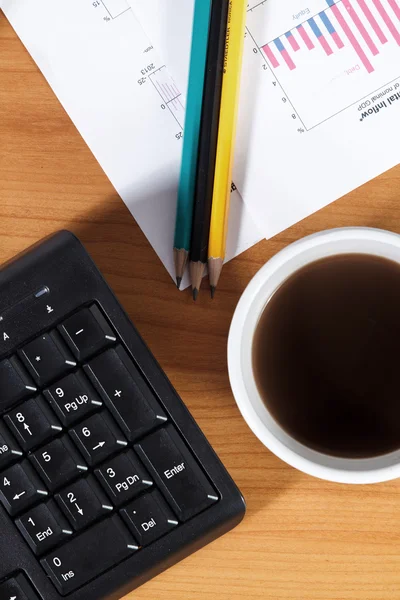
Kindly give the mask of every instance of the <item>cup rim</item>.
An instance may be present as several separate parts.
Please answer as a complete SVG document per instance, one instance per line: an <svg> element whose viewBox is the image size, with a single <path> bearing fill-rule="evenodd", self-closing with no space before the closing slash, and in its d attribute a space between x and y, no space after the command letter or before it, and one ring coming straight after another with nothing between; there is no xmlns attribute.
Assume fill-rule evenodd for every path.
<svg viewBox="0 0 400 600"><path fill-rule="evenodd" d="M386 230L364 227L345 227L321 231L302 238L288 245L276 254L259 270L246 287L239 301L233 316L228 337L228 368L230 383L238 408L247 424L259 440L276 455L290 465L306 473L319 478L340 483L373 483L391 480L400 476L400 450L381 456L375 468L367 468L376 458L368 459L343 459L314 451L310 449L310 453L324 458L326 464L321 464L296 452L274 434L263 421L255 408L244 379L242 343L247 320L254 302L269 279L290 261L308 250L334 242L355 242L356 249L357 242L371 242L398 249L400 263L400 235ZM286 278L285 276L274 289L274 292ZM264 301L263 309L271 296L270 294ZM367 254L374 254L374 251L363 252ZM319 258L304 262L308 264ZM342 252L331 252L332 256ZM289 276L297 270L293 268ZM252 360L251 355L245 359ZM262 310L256 316L260 317ZM382 460L387 463L382 466ZM357 249L352 252L359 253ZM375 252L381 256L386 255ZM320 257L324 258L323 252Z"/></svg>

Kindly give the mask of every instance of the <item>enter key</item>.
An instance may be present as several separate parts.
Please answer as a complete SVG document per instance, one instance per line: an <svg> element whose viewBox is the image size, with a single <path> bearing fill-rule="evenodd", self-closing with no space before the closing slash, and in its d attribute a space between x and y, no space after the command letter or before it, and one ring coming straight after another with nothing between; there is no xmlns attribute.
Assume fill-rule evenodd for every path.
<svg viewBox="0 0 400 600"><path fill-rule="evenodd" d="M135 445L135 449L158 485L178 517L182 521L186 521L212 504L218 501L218 496L194 457L172 425L168 425L159 429Z"/></svg>

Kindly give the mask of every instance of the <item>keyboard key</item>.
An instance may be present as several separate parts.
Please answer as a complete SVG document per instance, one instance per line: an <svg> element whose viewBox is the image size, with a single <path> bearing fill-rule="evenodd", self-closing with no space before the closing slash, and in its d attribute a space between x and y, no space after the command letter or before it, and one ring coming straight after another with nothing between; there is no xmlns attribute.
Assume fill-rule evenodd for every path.
<svg viewBox="0 0 400 600"><path fill-rule="evenodd" d="M95 410L102 405L100 398L87 379L83 372L79 371L73 374L70 374L47 389L43 393L56 413L63 425L68 426L81 419Z"/></svg>
<svg viewBox="0 0 400 600"><path fill-rule="evenodd" d="M116 349L110 349L94 359L89 364L84 366L85 370L107 405L112 412L127 438L132 441L145 434L168 419L147 383L124 349L119 345Z"/></svg>
<svg viewBox="0 0 400 600"><path fill-rule="evenodd" d="M34 592L32 587L25 576L21 573L0 584L0 600L39 600L39 596Z"/></svg>
<svg viewBox="0 0 400 600"><path fill-rule="evenodd" d="M11 434L6 428L3 423L0 422L0 470L11 464L20 458L23 454L20 448Z"/></svg>
<svg viewBox="0 0 400 600"><path fill-rule="evenodd" d="M54 502L52 501L45 504L43 503L33 508L16 520L16 524L21 533L35 554L39 555L50 550L55 546L69 537L73 532L68 523Z"/></svg>
<svg viewBox="0 0 400 600"><path fill-rule="evenodd" d="M123 435L107 413L101 413L94 415L77 426L73 428L70 432L71 437L78 447L88 464L93 465L97 464L115 452L122 449L127 443Z"/></svg>
<svg viewBox="0 0 400 600"><path fill-rule="evenodd" d="M51 437L63 429L46 402L40 397L37 398L28 400L17 408L5 415L4 419L7 425L15 436L18 442L24 450L29 450Z"/></svg>
<svg viewBox="0 0 400 600"><path fill-rule="evenodd" d="M28 344L19 352L20 356L28 370L38 385L43 385L56 378L75 367L76 362L56 331L49 333L45 333Z"/></svg>
<svg viewBox="0 0 400 600"><path fill-rule="evenodd" d="M141 546L144 546L158 539L173 528L178 525L178 521L165 501L157 490L153 490L152 492L145 494L129 503L120 513L125 522Z"/></svg>
<svg viewBox="0 0 400 600"><path fill-rule="evenodd" d="M116 341L116 337L110 326L97 306L94 305L89 308L85 308L68 318L59 328L59 330L77 358L83 360Z"/></svg>
<svg viewBox="0 0 400 600"><path fill-rule="evenodd" d="M135 445L135 449L165 496L180 520L185 521L201 511L218 500L218 496L188 448L172 425L167 426L151 434L146 438Z"/></svg>
<svg viewBox="0 0 400 600"><path fill-rule="evenodd" d="M131 499L153 484L148 474L132 451L127 452L117 456L104 464L99 468L95 470L95 474L105 490L115 505L119 506Z"/></svg>
<svg viewBox="0 0 400 600"><path fill-rule="evenodd" d="M105 494L92 476L90 476L86 479L81 479L69 485L55 496L56 501L67 518L75 530L79 530L94 522L108 513L113 510L113 508Z"/></svg>
<svg viewBox="0 0 400 600"><path fill-rule="evenodd" d="M45 497L48 493L45 487L26 460L7 469L0 474L0 500L11 515L16 515Z"/></svg>
<svg viewBox="0 0 400 600"><path fill-rule="evenodd" d="M58 590L63 595L70 593L133 554L138 549L137 542L125 527L117 515L101 522L68 542L58 549L54 551L40 562Z"/></svg>
<svg viewBox="0 0 400 600"><path fill-rule="evenodd" d="M53 491L59 488L84 472L88 470L82 458L72 444L68 437L64 436L63 438L54 440L33 453L29 458L50 491Z"/></svg>
<svg viewBox="0 0 400 600"><path fill-rule="evenodd" d="M16 357L9 358L0 362L0 413L10 408L15 404L36 391L36 387L21 363Z"/></svg>

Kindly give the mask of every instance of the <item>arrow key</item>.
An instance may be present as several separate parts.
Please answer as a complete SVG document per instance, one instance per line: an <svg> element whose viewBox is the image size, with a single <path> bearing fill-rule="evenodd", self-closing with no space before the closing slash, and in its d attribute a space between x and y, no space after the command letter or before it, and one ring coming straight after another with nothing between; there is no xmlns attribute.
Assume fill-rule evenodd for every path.
<svg viewBox="0 0 400 600"><path fill-rule="evenodd" d="M79 530L90 524L112 511L113 507L102 490L91 475L86 479L81 479L69 485L56 495L55 498L61 509L75 530Z"/></svg>
<svg viewBox="0 0 400 600"><path fill-rule="evenodd" d="M0 600L39 600L39 598L35 592L25 576L21 573L16 576L7 580L0 585Z"/></svg>
<svg viewBox="0 0 400 600"><path fill-rule="evenodd" d="M38 445L62 430L61 426L57 419L42 397L38 397L29 400L7 414L4 418L5 421L24 450L29 450Z"/></svg>
<svg viewBox="0 0 400 600"><path fill-rule="evenodd" d="M24 461L11 467L0 474L0 500L8 512L13 516L21 512L49 494L29 463Z"/></svg>
<svg viewBox="0 0 400 600"><path fill-rule="evenodd" d="M127 441L112 419L105 411L94 415L73 428L69 433L87 462L91 466L97 464L112 454L122 449L127 445Z"/></svg>

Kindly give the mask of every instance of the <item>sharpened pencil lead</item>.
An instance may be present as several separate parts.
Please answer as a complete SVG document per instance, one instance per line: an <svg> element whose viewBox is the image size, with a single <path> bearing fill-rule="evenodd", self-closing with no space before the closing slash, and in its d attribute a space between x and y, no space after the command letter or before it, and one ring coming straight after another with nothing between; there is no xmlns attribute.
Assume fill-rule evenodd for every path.
<svg viewBox="0 0 400 600"><path fill-rule="evenodd" d="M182 277L177 276L176 279L176 283L178 290L180 289L181 281L182 281Z"/></svg>
<svg viewBox="0 0 400 600"><path fill-rule="evenodd" d="M215 291L216 291L216 287L214 286L210 286L211 299L214 299Z"/></svg>
<svg viewBox="0 0 400 600"><path fill-rule="evenodd" d="M194 302L195 301L196 301L198 297L199 291L197 288L193 288L192 293Z"/></svg>

